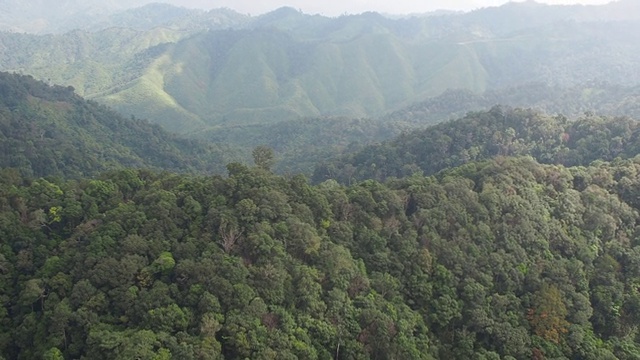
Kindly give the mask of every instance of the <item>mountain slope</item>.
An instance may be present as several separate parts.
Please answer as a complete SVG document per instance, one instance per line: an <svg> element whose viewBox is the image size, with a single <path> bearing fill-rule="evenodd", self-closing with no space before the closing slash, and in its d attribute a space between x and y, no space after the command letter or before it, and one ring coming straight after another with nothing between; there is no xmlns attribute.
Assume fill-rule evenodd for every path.
<svg viewBox="0 0 640 360"><path fill-rule="evenodd" d="M290 119L301 116L318 116L337 115L354 117L375 116L427 97L437 95L450 88L468 89L475 92L523 84L533 79L556 86L572 86L590 80L605 80L630 86L639 83L636 70L637 58L635 33L621 24L608 25L592 30L586 30L595 25L575 24L569 29L551 29L546 33L536 29L504 39L480 39L465 41L458 39L433 39L419 41L397 35L382 26L378 32L375 23L366 23L374 28L348 34L346 39L333 39L341 28L319 40L303 40L281 30L268 30L215 32L187 39L172 46L150 73L161 76L163 86L157 96L170 98L181 109L209 124L271 122L277 119ZM123 101L124 97L116 94L97 98L127 112L140 113L145 109ZM135 82L126 90L126 94L146 92L143 82ZM354 26L358 19L353 18L343 26ZM557 33L569 34L567 38L557 39ZM160 117L165 125L175 120ZM630 35L619 37L624 31Z"/></svg>
<svg viewBox="0 0 640 360"><path fill-rule="evenodd" d="M11 359L62 358L112 360L280 358L293 359L519 359L540 358L600 360L633 358L638 355L637 324L640 318L638 227L640 219L640 159L573 168L539 164L527 158L502 158L451 169L436 177L413 176L383 184L371 180L345 188L332 181L311 187L302 176L275 177L263 168L229 165L229 177L198 177L127 170L83 181L30 180L3 170L0 179L0 298L8 311L0 312L0 356Z"/></svg>
<svg viewBox="0 0 640 360"><path fill-rule="evenodd" d="M633 118L640 119L640 86L623 86L606 83L585 83L569 87L553 86L539 82L487 91L481 94L474 93L468 90L451 89L438 96L429 98L384 116L380 120L387 123L393 123L400 122L417 126L432 125L446 120L462 117L468 112L488 109L497 104L511 107L530 108L549 114L561 114L571 119L579 117L588 112L606 116L628 116Z"/></svg>
<svg viewBox="0 0 640 360"><path fill-rule="evenodd" d="M72 88L50 87L29 77L0 73L0 147L2 154L0 158L0 167L12 167L32 176L60 175L67 177L76 177L93 175L106 170L128 167L142 167L187 172L222 172L228 159L221 148L193 140L187 140L166 132L158 126L141 120L128 119L94 102L88 102L75 95Z"/></svg>
<svg viewBox="0 0 640 360"><path fill-rule="evenodd" d="M355 153L347 155L333 162L329 161L317 168L314 174L314 180L320 182L330 178L346 183L357 180L407 176L420 171L429 175L450 167L459 166L468 162L489 159L499 156L530 156L543 163L560 164L568 166L587 165L596 160L611 161L618 157L631 158L640 154L640 122L626 117L607 118L588 114L574 122L561 115L550 116L533 110L504 108L497 106L488 111L474 112L463 118L407 133L381 144L371 145Z"/></svg>
<svg viewBox="0 0 640 360"><path fill-rule="evenodd" d="M7 50L0 59L0 69L21 71L79 89L82 95L107 104L123 112L151 119L172 130L187 132L230 124L261 124L307 117L330 116L365 117L379 116L452 89L466 89L476 93L517 86L534 81L563 88L590 82L607 81L618 85L636 86L640 81L640 21L633 16L620 17L627 2L595 7L563 7L534 4L527 2L480 10L473 13L391 19L372 13L334 18L311 16L286 8L255 18L224 21L205 32L196 32L214 22L197 17L148 30L111 29L95 32L76 32L44 38L4 33L0 42ZM35 59L51 59L52 66L42 66ZM514 21L495 21L513 16ZM190 21L198 25L188 30Z"/></svg>

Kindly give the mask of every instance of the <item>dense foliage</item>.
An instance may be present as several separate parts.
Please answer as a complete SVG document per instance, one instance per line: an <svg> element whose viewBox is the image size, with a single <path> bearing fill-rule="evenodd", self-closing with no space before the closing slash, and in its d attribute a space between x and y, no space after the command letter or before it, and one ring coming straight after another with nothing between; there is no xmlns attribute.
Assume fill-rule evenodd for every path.
<svg viewBox="0 0 640 360"><path fill-rule="evenodd" d="M310 118L287 121L282 121L272 124L241 125L221 127L198 133L195 137L216 143L225 143L235 148L238 154L248 154L257 145L265 145L273 149L277 155L278 160L274 167L274 172L294 174L301 173L311 175L316 165L329 158L333 158L341 154L354 152L371 143L387 140L398 135L404 130L409 129L411 125L402 121L386 122L370 119L352 119L340 117L330 118Z"/></svg>
<svg viewBox="0 0 640 360"><path fill-rule="evenodd" d="M629 118L593 114L638 116L639 14L635 0L624 0L602 7L554 7L528 2L468 13L392 19L372 13L334 18L305 15L287 7L258 17L246 17L227 10L204 12L154 5L100 18L94 29L115 25L126 27L46 36L0 33L0 68L23 70L57 82L78 85L78 92L138 113L159 116L157 121L201 139L185 140L143 120L124 118L96 102L82 100L73 87L49 86L29 76L0 74L0 359L184 360L195 359L506 359L640 359L640 123ZM400 132L498 102L535 107L544 111L496 106L437 126L401 134L393 140L364 147L364 142L385 141ZM453 87L458 88L378 119L346 119L337 115L377 115ZM7 5L23 6L17 0L0 1L0 23L7 24ZM78 0L65 0L49 18L68 18L64 4L80 4ZM335 156L316 168L312 179L290 173L308 172L318 160ZM229 160L237 154L244 159L253 156L253 167ZM597 79L609 79L626 86L604 84ZM520 85L532 78L542 83Z"/></svg>
<svg viewBox="0 0 640 360"><path fill-rule="evenodd" d="M461 119L440 124L421 130L408 132L390 141L366 147L360 151L346 155L335 161L327 161L316 168L313 181L320 182L330 178L346 183L359 179L401 177L420 172L430 175L447 168L461 165L471 161L487 159L497 156L533 156L538 162L571 166L586 165L596 160L610 161L618 157L627 158L640 154L640 123L627 117L599 117L590 112L573 122L561 115L551 116L529 109L514 109L497 106L488 111L473 112Z"/></svg>
<svg viewBox="0 0 640 360"><path fill-rule="evenodd" d="M638 211L640 207L640 159L571 168L539 164L529 158L503 158L453 169L435 177L414 176L384 184L369 180L347 188L330 181L311 187L303 176L284 178L269 174L270 152L256 151L257 168L229 164L229 177L194 177L129 170L108 173L95 180L69 181L23 178L9 169L0 176L0 298L5 308L0 314L0 351L6 358L183 359L251 358L256 359L431 359L565 358L594 359L634 358L639 356L637 325L640 303L638 291Z"/></svg>
<svg viewBox="0 0 640 360"><path fill-rule="evenodd" d="M133 118L127 119L97 103L86 101L76 95L71 87L49 86L30 77L4 73L0 74L0 168L7 167L19 168L23 173L34 176L60 175L67 177L75 177L91 175L110 169L129 167L143 167L185 172L224 172L225 159L230 157L220 147L194 140L183 139L145 121Z"/></svg>
<svg viewBox="0 0 640 360"><path fill-rule="evenodd" d="M566 117L570 119L583 119L573 125L585 126L585 114L589 114L592 123L603 123L597 126L612 127L625 126L626 119L597 119L593 115L619 116L624 115L634 118L640 118L640 89L606 84L589 84L567 88L550 86L540 83L532 83L516 87L477 94L464 90L451 90L378 119L352 119L341 117L319 118L309 118L261 124L231 124L215 127L193 135L198 138L232 146L246 160L252 148L258 145L266 145L274 149L279 159L274 170L279 173L302 173L311 175L315 166L330 159L347 154L355 154L365 146L392 139L401 133L423 128L427 125L440 123L447 119L462 117L472 111L491 108L495 103L516 107L530 107L541 113L532 116L545 119L540 123L534 122L529 134L525 134L523 141L532 142L545 134L541 126L557 127L550 124ZM423 152L429 152L427 144L435 140L432 135L435 128L402 137L396 141L399 151L408 152L421 151L415 146L408 150L407 138L423 147ZM480 134L470 144L453 135L452 142L460 144L467 149L471 146L485 146L494 140ZM520 115L513 115L507 125L519 130L530 125ZM451 161L449 155L460 156L455 153L431 154L433 158L445 155L435 161ZM491 127L493 131L500 131L502 124L501 120L496 120L491 124L481 125ZM477 132L476 122L466 123L465 129L459 131ZM391 173L398 170L393 166L386 166L385 170ZM433 160L429 158L419 160L428 166ZM542 114L564 114L557 119ZM611 137L627 137L631 134L616 134ZM376 174L369 173L359 178L367 178ZM632 147L625 156L635 154ZM395 167L402 167L408 163L396 163ZM449 166L461 163L455 161L444 165ZM584 161L566 163L566 164L589 163ZM495 155L499 153L489 151L486 155ZM441 130L447 133L460 129ZM603 136L610 136L610 131L606 130ZM589 135L582 131L577 137ZM616 155L608 155L606 159L612 159ZM429 172L433 171L422 166L423 170ZM396 176L407 173L396 172ZM625 144L632 140L625 138ZM612 122L621 122L617 126ZM575 142L566 146L575 146ZM452 125L443 125L448 128Z"/></svg>

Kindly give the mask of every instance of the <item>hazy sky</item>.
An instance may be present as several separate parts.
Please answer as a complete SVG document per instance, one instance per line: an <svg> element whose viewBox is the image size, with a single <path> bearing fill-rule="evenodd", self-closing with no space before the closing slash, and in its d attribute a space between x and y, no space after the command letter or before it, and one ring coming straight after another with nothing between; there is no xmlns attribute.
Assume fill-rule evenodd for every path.
<svg viewBox="0 0 640 360"><path fill-rule="evenodd" d="M243 13L260 14L284 6L290 6L311 14L319 13L327 15L339 15L345 13L359 13L367 11L375 11L384 13L401 14L426 12L439 9L462 10L470 10L482 7L497 6L505 3L509 0L259 0L175 0L171 2L191 7L201 7L208 8L227 7ZM587 5L604 4L612 0L539 0L537 1L552 4L583 4Z"/></svg>

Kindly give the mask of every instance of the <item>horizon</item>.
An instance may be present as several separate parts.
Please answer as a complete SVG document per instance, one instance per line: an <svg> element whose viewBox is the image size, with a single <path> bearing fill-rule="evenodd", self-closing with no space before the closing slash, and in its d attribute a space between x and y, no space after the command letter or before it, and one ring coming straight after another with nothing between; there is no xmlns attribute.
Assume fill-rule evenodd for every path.
<svg viewBox="0 0 640 360"><path fill-rule="evenodd" d="M284 7L290 7L307 14L318 14L328 16L338 16L348 14L357 14L365 12L376 12L393 15L404 15L433 12L441 10L450 11L471 11L483 8L501 6L511 2L519 2L534 1L538 3L552 5L602 5L617 1L611 0L519 0L460 0L452 1L438 0L430 1L398 0L392 3L382 0L346 0L338 1L332 0L321 2L310 2L306 0L270 0L257 3L252 0L166 0L162 2L190 8L212 9L217 8L228 8L243 14L260 15Z"/></svg>

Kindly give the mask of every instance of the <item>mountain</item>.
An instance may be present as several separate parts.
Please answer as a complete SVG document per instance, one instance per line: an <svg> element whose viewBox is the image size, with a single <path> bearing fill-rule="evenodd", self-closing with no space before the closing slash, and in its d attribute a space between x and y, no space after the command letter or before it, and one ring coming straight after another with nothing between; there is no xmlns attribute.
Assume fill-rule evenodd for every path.
<svg viewBox="0 0 640 360"><path fill-rule="evenodd" d="M88 102L74 94L73 88L56 86L51 87L30 77L4 73L0 73L0 148L2 152L0 159L0 168L16 168L26 175L39 177L44 176L83 177L94 175L108 170L127 168L144 168L193 173L222 173L230 155L224 148L194 140L188 140L169 133L157 126L134 118L128 119L94 102Z"/></svg>
<svg viewBox="0 0 640 360"><path fill-rule="evenodd" d="M380 121L386 123L403 123L409 126L417 127L438 123L444 120L462 117L468 112L488 109L497 104L513 107L530 108L549 114L561 114L571 119L579 117L588 112L596 113L605 116L628 116L640 120L640 86L623 86L606 83L585 83L569 87L553 86L540 82L525 84L518 86L486 91L480 94L468 90L456 89L450 89L439 95L411 105L382 117Z"/></svg>
<svg viewBox="0 0 640 360"><path fill-rule="evenodd" d="M173 6L166 1L135 0L131 1L115 0L104 1L88 0L61 0L54 3L47 1L36 0L30 1L0 0L0 31L8 31L20 33L41 34L60 34L75 30L86 30L97 31L106 29L110 27L123 27L148 30L160 26L187 29L203 29L220 27L224 28L241 24L248 18L229 9L217 9L209 11L194 9L189 9L182 6L185 1L174 1Z"/></svg>
<svg viewBox="0 0 640 360"><path fill-rule="evenodd" d="M241 26L249 20L248 16L240 14L232 10L223 8L206 11L181 7L158 3L152 3L141 7L126 10L105 16L99 19L85 19L74 23L73 27L69 27L66 31L77 29L92 31L98 31L116 27L147 31L160 27L176 30L186 33L194 33L200 31L212 29L223 29Z"/></svg>
<svg viewBox="0 0 640 360"><path fill-rule="evenodd" d="M315 170L314 181L321 182L327 179L336 179L345 183L366 179L385 179L389 177L402 177L421 172L430 175L451 167L460 166L469 162L489 159L499 156L530 156L543 163L571 166L585 166L596 160L612 161L617 158L633 158L640 153L640 122L627 117L611 118L588 114L572 122L562 115L551 116L531 109L514 109L497 106L487 111L473 112L458 120L443 123L424 129L405 133L389 141L368 146L361 150L344 156L335 161L328 161Z"/></svg>
<svg viewBox="0 0 640 360"><path fill-rule="evenodd" d="M76 87L81 95L106 104L122 112L150 119L169 129L186 133L229 125L265 124L307 117L339 116L352 117L377 117L441 94L449 89L464 89L477 93L515 87L534 82L561 87L571 87L590 82L603 82L630 87L639 84L640 21L633 11L636 2L624 1L601 6L549 6L530 2L509 4L468 13L392 19L373 13L331 18L307 15L290 8L284 8L253 18L217 12L212 21L204 11L170 10L158 5L132 11L112 23L135 27L136 19L142 19L136 29L116 28L94 31L82 30L44 37L5 33L0 35L0 45L7 50L0 59L0 69L25 72L38 78ZM144 13L158 14L157 20L144 21ZM38 63L36 59L47 59L48 67ZM168 20L167 13L177 17Z"/></svg>
<svg viewBox="0 0 640 360"><path fill-rule="evenodd" d="M74 23L84 18L95 18L129 8L143 5L149 1L143 0L132 0L128 1L116 0L99 1L95 0L61 0L54 3L46 0L31 0L27 1L13 0L0 0L0 29L18 32L41 33L54 32L60 29L69 28Z"/></svg>

